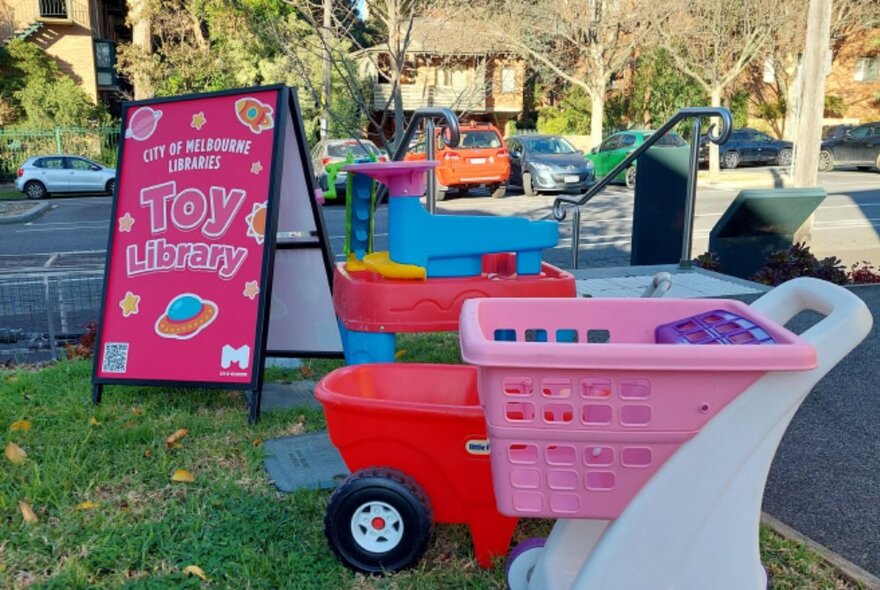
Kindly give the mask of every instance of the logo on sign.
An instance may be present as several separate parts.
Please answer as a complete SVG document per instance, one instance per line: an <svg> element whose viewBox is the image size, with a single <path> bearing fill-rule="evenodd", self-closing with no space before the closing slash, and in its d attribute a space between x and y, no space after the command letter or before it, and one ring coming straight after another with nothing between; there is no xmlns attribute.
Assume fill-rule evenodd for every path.
<svg viewBox="0 0 880 590"><path fill-rule="evenodd" d="M488 455L490 452L490 445L488 439L471 439L466 441L466 450L468 454L475 455Z"/></svg>
<svg viewBox="0 0 880 590"><path fill-rule="evenodd" d="M221 367L227 369L231 367L233 363L237 364L240 369L247 369L249 364L250 354L250 348L248 345L244 345L238 348L234 348L229 345L224 345L221 354Z"/></svg>

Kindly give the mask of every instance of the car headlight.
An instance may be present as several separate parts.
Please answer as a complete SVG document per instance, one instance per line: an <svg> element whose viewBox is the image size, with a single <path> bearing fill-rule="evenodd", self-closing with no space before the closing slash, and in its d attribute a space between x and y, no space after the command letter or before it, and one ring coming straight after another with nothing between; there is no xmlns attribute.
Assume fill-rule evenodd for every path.
<svg viewBox="0 0 880 590"><path fill-rule="evenodd" d="M593 173L594 171L594 166L593 162L589 160L585 160L585 170L589 173Z"/></svg>
<svg viewBox="0 0 880 590"><path fill-rule="evenodd" d="M541 172L552 172L552 166L542 163L538 162L534 162L530 164L534 170Z"/></svg>

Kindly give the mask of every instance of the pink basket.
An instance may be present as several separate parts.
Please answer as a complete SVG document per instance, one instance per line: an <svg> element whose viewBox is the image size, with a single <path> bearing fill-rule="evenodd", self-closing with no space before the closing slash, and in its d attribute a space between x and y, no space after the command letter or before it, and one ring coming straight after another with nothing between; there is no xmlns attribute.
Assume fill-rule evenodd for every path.
<svg viewBox="0 0 880 590"><path fill-rule="evenodd" d="M815 350L803 340L737 301L654 299L469 299L462 308L460 336L463 359L479 368L479 398L484 407L492 449L491 462L498 510L510 516L614 519L666 460L727 404L768 371L808 370L816 367ZM778 343L772 346L734 345L699 346L654 343L657 326L720 308L740 315L763 327Z"/></svg>

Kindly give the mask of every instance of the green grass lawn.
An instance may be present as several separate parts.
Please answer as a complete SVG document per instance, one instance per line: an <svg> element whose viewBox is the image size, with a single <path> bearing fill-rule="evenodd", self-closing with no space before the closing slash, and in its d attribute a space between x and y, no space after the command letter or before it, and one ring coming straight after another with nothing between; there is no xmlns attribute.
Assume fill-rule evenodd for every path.
<svg viewBox="0 0 880 590"><path fill-rule="evenodd" d="M352 574L336 561L325 543L322 520L329 492L309 490L287 495L277 492L264 474L262 440L324 428L323 413L305 408L265 414L258 426L247 426L245 398L239 392L126 387L107 388L102 406L90 405L90 361L68 361L40 369L0 370L0 429L3 447L14 442L28 454L19 465L0 455L0 588L193 588L203 586L219 588L372 589L503 588L503 566L491 571L481 570L472 559L469 536L464 526L439 526L427 555L416 569L381 579ZM762 530L763 560L773 575L773 589L856 589L805 547ZM401 337L402 361L458 362L457 336ZM316 378L340 364L334 361L315 361L298 370L268 370L270 379ZM515 540L549 533L550 521L521 522ZM172 483L172 473L182 469L194 474L194 483ZM176 449L167 445L166 438L180 428L189 430ZM26 524L19 502L32 506L37 522ZM203 569L208 583L183 572L191 564ZM20 429L25 419L31 429Z"/></svg>
<svg viewBox="0 0 880 590"><path fill-rule="evenodd" d="M26 198L24 194L14 189L0 189L0 201L6 201L23 200Z"/></svg>

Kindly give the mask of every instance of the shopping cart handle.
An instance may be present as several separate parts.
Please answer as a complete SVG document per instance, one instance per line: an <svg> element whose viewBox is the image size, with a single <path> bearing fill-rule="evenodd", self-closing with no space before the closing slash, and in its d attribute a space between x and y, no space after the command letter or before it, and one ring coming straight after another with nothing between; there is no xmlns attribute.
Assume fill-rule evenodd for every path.
<svg viewBox="0 0 880 590"><path fill-rule="evenodd" d="M824 318L800 336L815 348L820 368L830 369L860 343L868 335L873 323L872 315L863 301L845 288L818 279L802 277L784 283L761 297L751 305L752 309L781 325L785 324L801 311L810 310L823 314Z"/></svg>

